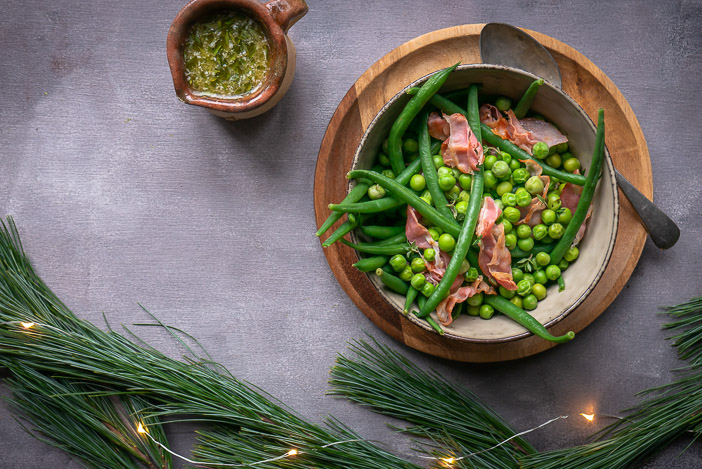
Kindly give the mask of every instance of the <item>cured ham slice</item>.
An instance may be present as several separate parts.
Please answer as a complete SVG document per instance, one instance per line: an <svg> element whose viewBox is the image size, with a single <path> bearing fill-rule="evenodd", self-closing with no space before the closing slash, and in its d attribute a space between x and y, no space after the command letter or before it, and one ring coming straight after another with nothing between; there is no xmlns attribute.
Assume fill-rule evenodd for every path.
<svg viewBox="0 0 702 469"><path fill-rule="evenodd" d="M444 162L447 166L457 168L463 173L472 174L483 161L484 157L482 146L473 133L467 121L466 117L459 113L449 115L444 114L444 118L449 125L450 129L450 135L442 144L441 149Z"/></svg>
<svg viewBox="0 0 702 469"><path fill-rule="evenodd" d="M583 187L570 183L566 183L560 194L561 200L561 206L570 209L573 214L576 211ZM574 239L573 245L577 246L584 236L588 222L593 212L593 207L591 203L584 221Z"/></svg>
<svg viewBox="0 0 702 469"><path fill-rule="evenodd" d="M555 126L548 122L534 118L527 118L519 120L519 121L523 129L532 135L536 140L545 142L549 147L568 142L567 137L560 132Z"/></svg>
<svg viewBox="0 0 702 469"><path fill-rule="evenodd" d="M418 214L414 208L409 205L407 207L407 218L405 230L406 236L409 243L413 243L418 247L422 249L433 248L438 252L438 244L431 236L427 228L420 223L418 218Z"/></svg>
<svg viewBox="0 0 702 469"><path fill-rule="evenodd" d="M484 281L482 276L479 276L472 284L464 287L458 288L447 296L437 307L436 312L439 320L442 325L446 326L450 325L453 320L452 316L452 312L456 304L460 303L477 294L483 292L489 294L496 294L495 289L486 282Z"/></svg>
<svg viewBox="0 0 702 469"><path fill-rule="evenodd" d="M428 130L430 135L434 138L442 141L446 140L449 136L450 132L450 127L447 121L437 112L431 112L428 118Z"/></svg>
<svg viewBox="0 0 702 469"><path fill-rule="evenodd" d="M536 176L540 178L544 184L544 189L541 195L541 200L537 197L533 197L531 203L526 207L518 207L522 217L514 225L518 225L525 223L532 227L542 223L541 214L548 206L542 201L546 199L550 182L550 177L542 175L543 168L534 160L529 159L527 160L519 160L525 164L530 176Z"/></svg>
<svg viewBox="0 0 702 469"><path fill-rule="evenodd" d="M527 130L523 127L519 119L514 114L512 110L508 110L506 113L509 119L507 129L510 141L511 141L516 145L524 150L531 155L533 146L540 141Z"/></svg>
<svg viewBox="0 0 702 469"><path fill-rule="evenodd" d="M551 146L557 145L568 141L567 137L560 132L556 127L549 123L535 118L518 119L511 110L506 111L507 119L503 116L497 108L492 105L486 104L480 107L480 116L481 122L491 128L494 133L502 138L510 141L528 153L532 155L532 148L537 142L542 141Z"/></svg>
<svg viewBox="0 0 702 469"><path fill-rule="evenodd" d="M502 212L491 197L486 197L480 210L476 231L476 235L480 236L479 264L483 273L503 287L509 290L516 290L517 286L512 278L511 265L511 255L505 244L504 225L494 223Z"/></svg>

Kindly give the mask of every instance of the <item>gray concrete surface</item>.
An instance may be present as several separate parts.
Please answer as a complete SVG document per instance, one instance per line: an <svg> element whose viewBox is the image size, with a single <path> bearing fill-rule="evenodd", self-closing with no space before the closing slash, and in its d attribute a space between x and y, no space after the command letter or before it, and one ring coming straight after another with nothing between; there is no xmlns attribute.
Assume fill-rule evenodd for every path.
<svg viewBox="0 0 702 469"><path fill-rule="evenodd" d="M699 144L702 55L702 6L699 1L471 1L465 2L311 1L309 14L290 31L298 52L298 72L288 96L269 114L246 122L229 123L176 100L164 52L168 26L184 1L3 1L0 19L0 176L0 215L14 214L30 256L48 284L79 316L100 323L103 311L113 324L139 322L146 318L137 305L139 301L166 322L189 331L235 374L264 388L315 422L331 413L368 438L382 440L397 454L410 455L409 442L383 426L387 419L325 394L329 368L348 340L370 334L481 396L517 429L528 429L560 414L576 414L591 406L610 414L635 403L634 392L668 382L677 363L655 308L701 294L700 203L702 196ZM637 114L649 146L653 166L655 201L679 223L683 233L677 247L662 253L648 241L634 276L611 307L573 342L531 358L504 364L476 365L453 363L427 356L394 343L365 318L344 293L332 275L314 233L312 186L316 156L325 128L338 102L358 76L384 53L418 35L454 24L503 21L546 33L580 50L604 71L622 91ZM25 435L0 403L0 468L80 467L78 461ZM541 451L582 443L598 426L573 417L532 433L529 438ZM681 454L690 439L684 439L639 466L647 468L701 467L702 453L699 442ZM140 334L161 350L178 355L179 349L164 333L145 329ZM176 449L188 453L191 428L171 427Z"/></svg>

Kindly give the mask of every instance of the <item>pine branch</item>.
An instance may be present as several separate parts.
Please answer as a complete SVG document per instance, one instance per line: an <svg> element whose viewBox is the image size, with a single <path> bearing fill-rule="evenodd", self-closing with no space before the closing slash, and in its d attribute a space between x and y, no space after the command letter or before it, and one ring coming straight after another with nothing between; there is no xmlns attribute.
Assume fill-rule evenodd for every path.
<svg viewBox="0 0 702 469"><path fill-rule="evenodd" d="M360 469L393 468L413 469L418 467L379 448L337 425L326 428L310 423L266 397L253 387L222 371L209 360L202 359L189 363L173 360L152 348L140 346L113 331L104 332L87 321L79 320L51 291L35 273L24 253L14 223L9 218L0 231L0 364L12 368L20 365L38 371L43 375L85 384L142 397L152 403L150 409L142 409L133 417L132 430L145 419L166 416L204 422L210 426L201 432L196 455L209 464L248 464L279 456L292 448L299 450L300 455L255 465L258 468L289 467L315 467L329 469L345 469L351 467ZM98 443L75 441L72 445L90 455ZM78 407L65 408L71 416L79 413ZM32 411L32 401L25 400L25 410ZM53 427L46 431L54 437Z"/></svg>
<svg viewBox="0 0 702 469"><path fill-rule="evenodd" d="M665 309L666 313L675 318L674 322L664 325L666 329L682 331L672 338L681 358L688 361L689 365L679 370L679 378L667 385L643 391L639 395L651 395L648 399L634 407L626 418L604 429L599 435L609 437L609 439L575 447L528 456L522 459L523 468L556 469L615 469L624 468L657 452L679 437L691 430L695 432L695 440L702 432L702 298L694 298L688 302Z"/></svg>
<svg viewBox="0 0 702 469"><path fill-rule="evenodd" d="M370 344L364 341L358 341L351 344L350 349L355 358L340 355L331 371L330 382L334 388L329 394L342 396L382 414L405 420L415 425L404 430L408 433L431 439L445 448L432 453L437 457L442 458L462 455L488 449L511 437L515 434L494 411L479 401L477 397L466 389L458 389L436 373L426 373L400 354L374 341ZM504 468L517 466L517 458L535 451L523 438L515 438L507 444L460 461L465 467Z"/></svg>

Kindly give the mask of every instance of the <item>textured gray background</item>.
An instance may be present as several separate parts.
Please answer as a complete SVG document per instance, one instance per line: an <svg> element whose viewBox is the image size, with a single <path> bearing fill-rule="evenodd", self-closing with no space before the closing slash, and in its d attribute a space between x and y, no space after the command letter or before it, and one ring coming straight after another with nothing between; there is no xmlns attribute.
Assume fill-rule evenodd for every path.
<svg viewBox="0 0 702 469"><path fill-rule="evenodd" d="M636 402L634 392L670 381L670 369L679 364L661 329L655 306L676 303L701 293L700 175L699 151L702 56L701 2L516 1L424 2L337 1L311 2L309 14L290 31L298 51L297 76L286 98L270 113L246 122L229 123L175 99L165 54L165 33L184 0L149 2L4 0L0 17L0 81L3 90L0 108L0 214L14 214L30 256L50 287L80 316L98 322L103 311L114 324L144 321L139 301L166 322L191 332L236 375L263 387L315 422L331 413L368 438L383 440L397 454L409 455L409 443L383 426L386 419L344 401L326 396L328 370L347 341L368 333L479 394L517 429L528 429L560 414L576 414L590 407L611 414ZM454 24L503 21L543 32L578 49L602 69L622 91L640 120L652 156L655 201L681 225L682 237L674 249L662 253L648 241L636 271L614 304L573 342L534 357L504 364L474 365L446 362L397 345L377 330L350 301L332 276L314 232L313 177L318 147L336 105L359 75L386 52L416 36ZM25 435L0 403L0 466L4 468L80 467L76 460ZM537 448L544 450L582 443L597 425L586 425L579 417L557 422L529 436ZM685 438L640 467L702 467L702 450L698 442L681 456ZM180 353L171 340L158 330L143 330L140 334L164 352ZM190 428L173 427L176 449L187 454Z"/></svg>

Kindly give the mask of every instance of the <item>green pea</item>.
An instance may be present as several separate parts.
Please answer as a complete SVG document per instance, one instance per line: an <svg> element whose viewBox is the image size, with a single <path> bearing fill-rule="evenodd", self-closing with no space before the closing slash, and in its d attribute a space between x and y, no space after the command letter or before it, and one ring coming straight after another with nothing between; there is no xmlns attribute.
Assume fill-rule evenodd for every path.
<svg viewBox="0 0 702 469"><path fill-rule="evenodd" d="M432 283L428 282L426 282L421 290L421 292L425 297L429 297L434 292L435 288L435 287Z"/></svg>
<svg viewBox="0 0 702 469"><path fill-rule="evenodd" d="M564 142L557 145L557 151L560 153L568 152L569 146L568 142Z"/></svg>
<svg viewBox="0 0 702 469"><path fill-rule="evenodd" d="M459 198L458 197L460 193L461 189L457 186L456 185L452 186L450 190L446 192L445 193L447 197L450 201L454 201Z"/></svg>
<svg viewBox="0 0 702 469"><path fill-rule="evenodd" d="M468 304L474 306L478 306L482 304L483 302L483 293L477 293L466 300Z"/></svg>
<svg viewBox="0 0 702 469"><path fill-rule="evenodd" d="M544 285L540 283L536 283L532 288L532 293L536 298L536 299L540 301L544 299L547 295L547 291Z"/></svg>
<svg viewBox="0 0 702 469"><path fill-rule="evenodd" d="M511 183L507 181L504 181L499 184L496 189L497 195L501 197L502 196L508 193L511 193L512 189L513 188Z"/></svg>
<svg viewBox="0 0 702 469"><path fill-rule="evenodd" d="M407 265L407 259L401 254L397 254L392 257L389 261L390 265L395 272L401 272Z"/></svg>
<svg viewBox="0 0 702 469"><path fill-rule="evenodd" d="M522 306L522 297L520 296L516 296L510 300L509 301L518 308L521 308Z"/></svg>
<svg viewBox="0 0 702 469"><path fill-rule="evenodd" d="M505 235L513 230L513 226L511 222L510 221L503 218L501 222L503 224Z"/></svg>
<svg viewBox="0 0 702 469"><path fill-rule="evenodd" d="M561 270L562 271L566 270L569 266L569 262L567 260L563 259L558 263L558 266Z"/></svg>
<svg viewBox="0 0 702 469"><path fill-rule="evenodd" d="M418 144L417 140L409 138L409 139L404 140L403 145L403 151L410 153L416 153L418 150Z"/></svg>
<svg viewBox="0 0 702 469"><path fill-rule="evenodd" d="M550 280L557 280L559 276L560 277L561 273L561 269L556 265L550 265L545 270L547 278Z"/></svg>
<svg viewBox="0 0 702 469"><path fill-rule="evenodd" d="M524 278L524 274L522 270L518 268L514 267L511 269L514 282L518 282Z"/></svg>
<svg viewBox="0 0 702 469"><path fill-rule="evenodd" d="M509 164L512 160L512 156L509 153L502 151L500 155L500 158L504 161Z"/></svg>
<svg viewBox="0 0 702 469"><path fill-rule="evenodd" d="M473 316L479 316L480 306L478 305L479 306L470 305L469 303L466 310L468 315Z"/></svg>
<svg viewBox="0 0 702 469"><path fill-rule="evenodd" d="M490 170L486 170L483 175L484 179L484 187L488 189L492 189L496 187L497 183L497 179L494 174Z"/></svg>
<svg viewBox="0 0 702 469"><path fill-rule="evenodd" d="M462 275L466 273L470 268L471 267L469 262L465 259L463 259L461 265L460 269L459 267L458 275Z"/></svg>
<svg viewBox="0 0 702 469"><path fill-rule="evenodd" d="M414 273L409 265L408 265L398 274L399 278L405 281L410 281L414 274Z"/></svg>
<svg viewBox="0 0 702 469"><path fill-rule="evenodd" d="M437 176L439 177L449 175L453 176L452 169L446 166L441 166L443 167L438 168L437 172Z"/></svg>
<svg viewBox="0 0 702 469"><path fill-rule="evenodd" d="M424 271L426 268L425 260L420 257L419 257L412 259L412 260L410 264L411 268L414 273L418 273Z"/></svg>
<svg viewBox="0 0 702 469"><path fill-rule="evenodd" d="M528 273L525 273L524 276L524 280L527 280L532 286L536 283L533 275Z"/></svg>
<svg viewBox="0 0 702 469"><path fill-rule="evenodd" d="M435 260L436 253L434 249L432 248L428 248L423 251L423 254L424 258L427 262L431 262Z"/></svg>
<svg viewBox="0 0 702 469"><path fill-rule="evenodd" d="M426 181L424 176L420 174L414 174L410 180L410 186L413 190L417 191L421 191L425 189L426 185Z"/></svg>
<svg viewBox="0 0 702 469"><path fill-rule="evenodd" d="M532 148L532 154L535 158L539 159L543 159L549 156L549 146L544 142L537 142Z"/></svg>
<svg viewBox="0 0 702 469"><path fill-rule="evenodd" d="M439 187L444 191L448 191L456 185L456 179L450 174L446 174L439 176L438 181Z"/></svg>
<svg viewBox="0 0 702 469"><path fill-rule="evenodd" d="M517 242L517 238L514 233L510 233L505 235L505 246L509 249L514 249L515 246L516 248Z"/></svg>
<svg viewBox="0 0 702 469"><path fill-rule="evenodd" d="M411 278L410 282L411 286L417 290L422 290L426 282L426 280L425 276L421 273L417 273Z"/></svg>
<svg viewBox="0 0 702 469"><path fill-rule="evenodd" d="M463 218L465 215L468 207L468 203L465 201L460 201L456 203L455 208L457 214L462 216Z"/></svg>
<svg viewBox="0 0 702 469"><path fill-rule="evenodd" d="M512 177L513 179L516 184L524 184L527 180L529 178L529 174L527 170L525 168L519 167L518 168L513 170Z"/></svg>
<svg viewBox="0 0 702 469"><path fill-rule="evenodd" d="M534 239L530 237L526 238L522 238L517 241L517 246L522 250L527 252L532 250L534 246Z"/></svg>
<svg viewBox="0 0 702 469"><path fill-rule="evenodd" d="M530 193L525 190L515 193L515 194L517 205L521 207L526 207L530 205L532 201L532 197Z"/></svg>
<svg viewBox="0 0 702 469"><path fill-rule="evenodd" d="M384 188L381 186L377 184L376 184L369 187L367 192L368 196L371 200L376 200L384 197L386 193Z"/></svg>
<svg viewBox="0 0 702 469"><path fill-rule="evenodd" d="M428 231L430 235L434 241L438 241L440 234L436 228L429 228Z"/></svg>
<svg viewBox="0 0 702 469"><path fill-rule="evenodd" d="M517 198L515 194L510 192L506 192L502 195L501 199L505 206L513 207L515 206L517 202ZM498 189L499 191L499 187L498 185ZM506 183L501 183L504 184Z"/></svg>
<svg viewBox="0 0 702 469"><path fill-rule="evenodd" d="M470 267L466 273L464 274L464 278L467 282L472 283L478 278L479 274L478 270L474 267Z"/></svg>
<svg viewBox="0 0 702 469"><path fill-rule="evenodd" d="M573 157L574 158L569 158L564 161L563 162L563 166L566 172L572 173L579 169L580 169L581 165L579 160L578 159Z"/></svg>
<svg viewBox="0 0 702 469"><path fill-rule="evenodd" d="M562 224L558 223L554 223L549 226L549 236L554 239L559 239L563 236L565 229Z"/></svg>
<svg viewBox="0 0 702 469"><path fill-rule="evenodd" d="M521 239L524 238L528 238L531 236L532 232L531 227L526 224L522 224L517 227L517 237Z"/></svg>
<svg viewBox="0 0 702 469"><path fill-rule="evenodd" d="M549 264L550 262L550 254L545 252L539 252L535 257L536 263L541 266L545 266Z"/></svg>
<svg viewBox="0 0 702 469"><path fill-rule="evenodd" d="M499 286L499 292L500 296L505 297L503 298L509 299L513 298L516 294L516 290L509 290L503 287L504 286Z"/></svg>
<svg viewBox="0 0 702 469"><path fill-rule="evenodd" d="M537 270L533 275L536 284L543 284L547 283L548 279L544 270Z"/></svg>
<svg viewBox="0 0 702 469"><path fill-rule="evenodd" d="M541 218L543 222L545 225L549 225L553 224L556 220L556 212L550 209L545 209L541 214Z"/></svg>
<svg viewBox="0 0 702 469"><path fill-rule="evenodd" d="M547 164L555 169L559 168L562 164L562 160L561 155L557 154L559 153L554 153L546 158L545 160L546 164Z"/></svg>
<svg viewBox="0 0 702 469"><path fill-rule="evenodd" d="M471 189L472 180L472 176L467 174L462 174L458 177L458 181L461 188L467 191Z"/></svg>
<svg viewBox="0 0 702 469"><path fill-rule="evenodd" d="M491 169L494 174L498 179L502 179L510 177L511 171L507 162L501 160L497 160L494 164Z"/></svg>
<svg viewBox="0 0 702 469"><path fill-rule="evenodd" d="M512 103L510 99L506 97L498 97L495 102L495 105L499 111L505 112L510 109L511 109L512 105Z"/></svg>
<svg viewBox="0 0 702 469"><path fill-rule="evenodd" d="M503 213L503 219L505 219L511 222L511 223L515 223L519 221L521 217L521 213L520 212L517 208L513 207L505 207Z"/></svg>
<svg viewBox="0 0 702 469"><path fill-rule="evenodd" d="M395 177L395 173L390 169L386 169L381 172L381 174L384 176L389 178L390 179L394 179Z"/></svg>
<svg viewBox="0 0 702 469"><path fill-rule="evenodd" d="M548 228L546 225L542 224L537 224L539 225L534 226L532 230L532 234L535 240L541 240L543 239L547 236L548 232Z"/></svg>
<svg viewBox="0 0 702 469"><path fill-rule="evenodd" d="M571 262L575 261L579 256L579 248L575 246L571 246L566 252L563 257L566 261Z"/></svg>
<svg viewBox="0 0 702 469"><path fill-rule="evenodd" d="M572 220L572 213L570 209L568 208L564 208L557 212L557 219L558 223L560 223L565 226L566 225Z"/></svg>
<svg viewBox="0 0 702 469"><path fill-rule="evenodd" d="M560 209L562 203L559 195L555 193L551 193L550 195L549 193L547 200L547 204L548 208L555 211L559 209Z"/></svg>
<svg viewBox="0 0 702 469"><path fill-rule="evenodd" d="M493 167L494 163L498 160L496 156L492 154L488 154L484 159L484 164L483 162L484 169L489 170Z"/></svg>
<svg viewBox="0 0 702 469"><path fill-rule="evenodd" d="M443 157L439 155L434 155L432 158L433 163L436 169L437 168L438 169L444 166L444 164Z"/></svg>
<svg viewBox="0 0 702 469"><path fill-rule="evenodd" d="M530 294L530 295L525 296L522 301L523 301L523 309L527 310L528 311L533 310L537 307L538 301L535 295L534 294Z"/></svg>
<svg viewBox="0 0 702 469"><path fill-rule="evenodd" d="M461 172L458 168L451 168L451 172L454 177L457 181L458 179L462 173Z"/></svg>
<svg viewBox="0 0 702 469"><path fill-rule="evenodd" d="M455 247L456 242L454 237L450 233L445 233L440 236L438 241L440 250L446 252L451 252Z"/></svg>
<svg viewBox="0 0 702 469"><path fill-rule="evenodd" d="M466 190L462 190L459 192L458 199L458 200L462 201L469 202L470 198L470 192Z"/></svg>
<svg viewBox="0 0 702 469"><path fill-rule="evenodd" d="M546 244L550 244L554 242L554 239L547 235L541 239L542 244L543 243ZM548 231L548 228L546 228L546 231Z"/></svg>
<svg viewBox="0 0 702 469"><path fill-rule="evenodd" d="M386 154L382 153L379 153L377 159L379 163L383 166L388 167L390 166L390 162L389 158Z"/></svg>
<svg viewBox="0 0 702 469"><path fill-rule="evenodd" d="M479 314L482 319L491 319L494 314L494 309L491 305L484 304L480 307Z"/></svg>
<svg viewBox="0 0 702 469"><path fill-rule="evenodd" d="M512 158L512 159L509 163L510 168L513 172L514 171L518 169L521 168L521 164L518 159L514 158Z"/></svg>
<svg viewBox="0 0 702 469"><path fill-rule="evenodd" d="M530 294L532 291L532 284L526 279L524 279L517 283L517 294L523 297Z"/></svg>
<svg viewBox="0 0 702 469"><path fill-rule="evenodd" d="M540 177L536 176L531 176L525 184L525 188L530 194L534 195L541 194L543 191L545 186L543 181Z"/></svg>

